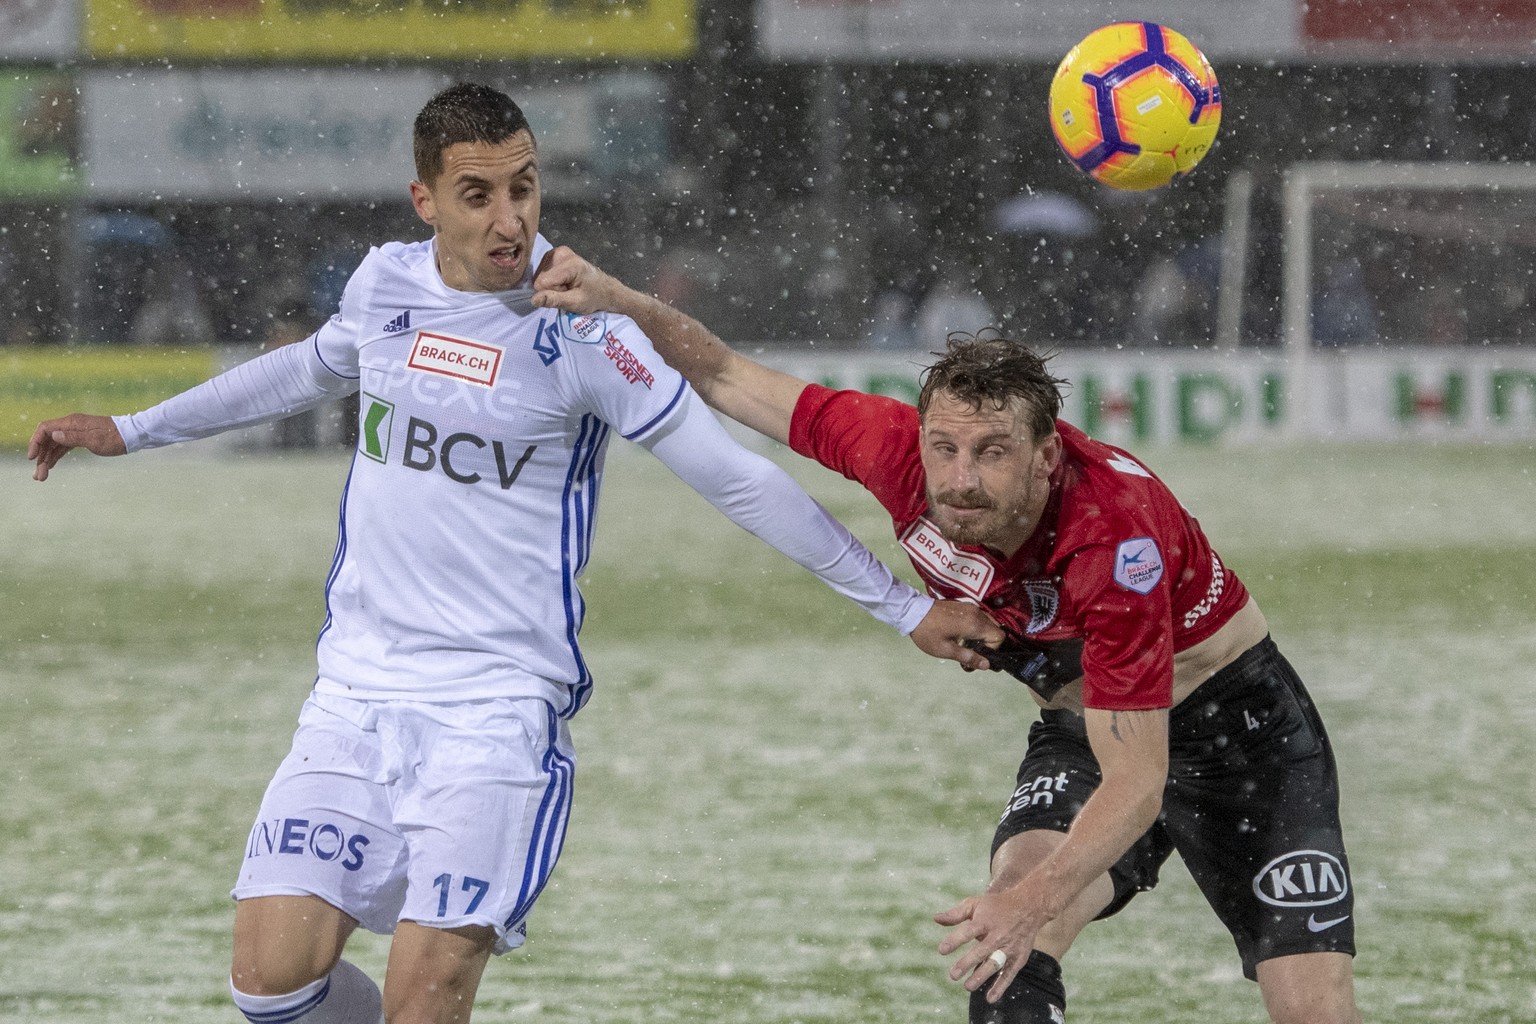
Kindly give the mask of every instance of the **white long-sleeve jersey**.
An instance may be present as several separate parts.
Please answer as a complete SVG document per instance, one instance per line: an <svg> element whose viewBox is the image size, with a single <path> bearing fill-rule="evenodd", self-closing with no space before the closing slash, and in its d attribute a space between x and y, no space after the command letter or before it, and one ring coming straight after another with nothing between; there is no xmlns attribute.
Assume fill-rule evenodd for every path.
<svg viewBox="0 0 1536 1024"><path fill-rule="evenodd" d="M737 445L631 320L613 315L574 316L533 308L530 288L496 294L459 292L441 282L431 242L389 244L371 251L348 283L339 312L309 340L265 354L147 411L114 419L129 451L161 446L287 415L360 390L359 443L341 501L338 545L326 588L326 619L319 635L317 690L373 699L466 700L497 696L539 696L570 717L588 700L592 680L577 643L585 606L576 585L590 554L606 448L614 432L647 448L724 513L905 635L921 621L933 602L899 580L780 469ZM541 236L535 246L533 267L550 247Z"/></svg>

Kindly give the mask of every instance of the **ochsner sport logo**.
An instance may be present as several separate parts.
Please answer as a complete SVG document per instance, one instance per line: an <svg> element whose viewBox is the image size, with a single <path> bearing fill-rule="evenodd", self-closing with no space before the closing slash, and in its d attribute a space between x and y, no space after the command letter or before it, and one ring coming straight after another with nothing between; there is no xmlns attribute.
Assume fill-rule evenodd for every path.
<svg viewBox="0 0 1536 1024"><path fill-rule="evenodd" d="M407 365L412 369L444 376L488 387L494 387L504 352L502 348L475 341L422 331L417 333Z"/></svg>
<svg viewBox="0 0 1536 1024"><path fill-rule="evenodd" d="M1347 895L1349 888L1347 872L1338 858L1326 852L1315 850L1298 850L1283 855L1268 863L1253 879L1253 890L1260 900L1269 905L1290 908L1323 906L1339 902Z"/></svg>

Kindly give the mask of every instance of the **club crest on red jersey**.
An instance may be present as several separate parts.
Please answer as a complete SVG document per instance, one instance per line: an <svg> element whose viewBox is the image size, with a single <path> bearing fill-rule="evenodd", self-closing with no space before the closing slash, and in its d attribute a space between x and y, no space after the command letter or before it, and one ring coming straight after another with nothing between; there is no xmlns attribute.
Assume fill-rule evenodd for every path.
<svg viewBox="0 0 1536 1024"><path fill-rule="evenodd" d="M1053 580L1033 580L1025 582L1023 590L1029 602L1030 618L1025 630L1030 634L1037 633L1049 627L1056 617L1060 602L1060 595Z"/></svg>
<svg viewBox="0 0 1536 1024"><path fill-rule="evenodd" d="M1140 537L1122 542L1116 550L1113 574L1115 582L1124 588L1143 595L1148 594L1163 577L1164 563L1156 542L1151 537Z"/></svg>

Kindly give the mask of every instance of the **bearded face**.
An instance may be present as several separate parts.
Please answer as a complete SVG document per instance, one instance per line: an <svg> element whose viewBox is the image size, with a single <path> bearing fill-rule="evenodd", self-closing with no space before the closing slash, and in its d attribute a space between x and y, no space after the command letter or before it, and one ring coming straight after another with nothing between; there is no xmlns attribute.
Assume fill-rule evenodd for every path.
<svg viewBox="0 0 1536 1024"><path fill-rule="evenodd" d="M925 412L921 429L920 453L927 477L929 516L947 539L957 544L989 547L1008 557L1034 532L1049 496L1049 477L1060 457L1060 438L1054 433L1037 443L1030 430L1028 411L1020 400L1001 410L983 404L979 409L943 391L934 395Z"/></svg>

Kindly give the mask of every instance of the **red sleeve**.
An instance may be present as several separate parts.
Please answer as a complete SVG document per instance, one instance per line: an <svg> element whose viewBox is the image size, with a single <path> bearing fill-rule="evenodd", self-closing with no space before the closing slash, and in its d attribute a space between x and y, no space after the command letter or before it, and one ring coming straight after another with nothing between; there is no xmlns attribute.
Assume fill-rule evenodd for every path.
<svg viewBox="0 0 1536 1024"><path fill-rule="evenodd" d="M803 390L792 416L788 442L794 451L865 486L897 521L916 515L924 501L924 482L918 452L918 416L915 407L891 398L854 391L837 391L812 383Z"/></svg>
<svg viewBox="0 0 1536 1024"><path fill-rule="evenodd" d="M1107 710L1146 710L1172 707L1173 682L1173 639L1170 579L1162 578L1144 595L1115 581L1116 550L1096 544L1073 555L1063 576L1063 588L1074 607L1080 609L1083 650L1083 699L1085 707Z"/></svg>

